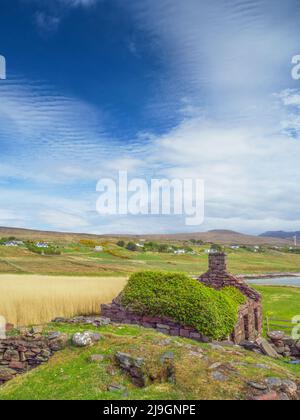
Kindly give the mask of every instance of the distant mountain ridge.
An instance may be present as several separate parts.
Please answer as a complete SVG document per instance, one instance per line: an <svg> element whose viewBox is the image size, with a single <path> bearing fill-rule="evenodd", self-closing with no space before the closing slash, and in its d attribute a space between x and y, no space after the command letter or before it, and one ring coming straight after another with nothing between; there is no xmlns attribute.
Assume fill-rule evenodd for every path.
<svg viewBox="0 0 300 420"><path fill-rule="evenodd" d="M279 231L268 231L258 236L263 237L275 238L284 239L293 239L296 235L300 240L300 231L291 232Z"/></svg>
<svg viewBox="0 0 300 420"><path fill-rule="evenodd" d="M138 241L142 239L162 241L188 241L192 239L200 240L206 243L214 243L224 245L230 245L234 244L239 245L247 245L251 246L260 245L279 245L286 246L292 244L292 240L283 238L249 235L236 232L229 230L213 230L205 232L166 234L142 234L138 235L126 234L88 234L82 233L60 232L42 231L18 228L0 227L0 237L17 237L18 239L29 240L58 241L56 242L75 242L84 239L89 239L98 240L110 238L112 239L125 238Z"/></svg>

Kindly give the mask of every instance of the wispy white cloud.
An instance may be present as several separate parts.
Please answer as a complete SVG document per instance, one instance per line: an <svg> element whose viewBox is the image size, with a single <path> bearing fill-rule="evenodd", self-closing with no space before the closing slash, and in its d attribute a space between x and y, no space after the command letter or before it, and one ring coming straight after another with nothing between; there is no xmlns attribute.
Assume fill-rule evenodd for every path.
<svg viewBox="0 0 300 420"><path fill-rule="evenodd" d="M1 138L3 164L9 165L10 157L10 151L18 152L18 163L13 162L15 173L21 172L28 169L28 178L32 171L30 167L36 170L40 165L37 178L47 173L51 174L51 168L55 170L66 165L80 167L89 165L90 170L92 161L95 172L97 165L109 155L113 158L113 147L115 140L106 135L104 128L103 113L89 104L75 98L60 95L52 88L42 83L35 83L17 78L0 85L0 140ZM7 170L8 174L12 175L11 170ZM55 173L49 176L55 178Z"/></svg>
<svg viewBox="0 0 300 420"><path fill-rule="evenodd" d="M76 225L76 229L81 229L89 226L89 224L86 219L86 218L75 215L74 214L66 213L54 210L46 210L39 213L40 220L53 228L61 230L72 230Z"/></svg>
<svg viewBox="0 0 300 420"><path fill-rule="evenodd" d="M198 229L225 228L258 233L264 230L300 229L300 212L298 202L300 135L300 95L290 74L291 57L299 51L298 32L300 13L299 2L287 0L283 8L281 0L269 1L220 0L207 2L172 0L153 1L149 0L124 2L116 0L116 4L129 10L138 27L151 39L153 50L160 56L162 65L157 80L157 93L148 108L157 113L176 113L179 122L159 136L154 128L152 133L138 133L130 143L113 140L106 133L102 112L82 101L59 94L47 86L18 80L0 85L0 136L4 152L0 168L1 179L12 178L43 184L61 183L61 187L44 194L25 189L9 191L3 186L2 196L6 205L3 215L35 226L46 224L50 227L101 233L119 232L172 231L185 230L184 218L102 218L95 213L95 184L100 176L114 176L118 170L128 169L131 176L152 177L195 177L204 179L206 186L206 223ZM60 0L61 5L71 8L91 6L97 2L85 1ZM18 150L19 162L15 163L10 158L10 149ZM135 44L127 46L135 54ZM88 183L88 187L82 188L81 183Z"/></svg>
<svg viewBox="0 0 300 420"><path fill-rule="evenodd" d="M60 23L61 19L60 17L56 16L49 15L42 11L38 11L35 15L35 20L38 27L42 30L48 31L50 32L55 31L58 27Z"/></svg>
<svg viewBox="0 0 300 420"><path fill-rule="evenodd" d="M74 7L80 7L78 6L89 7L94 5L98 2L103 0L59 0L59 1L67 6Z"/></svg>
<svg viewBox="0 0 300 420"><path fill-rule="evenodd" d="M37 26L41 32L49 33L54 32L58 29L63 20L68 14L69 11L80 8L88 10L104 0L51 0L51 3L47 0L25 0L37 5L37 10L34 15L34 20Z"/></svg>

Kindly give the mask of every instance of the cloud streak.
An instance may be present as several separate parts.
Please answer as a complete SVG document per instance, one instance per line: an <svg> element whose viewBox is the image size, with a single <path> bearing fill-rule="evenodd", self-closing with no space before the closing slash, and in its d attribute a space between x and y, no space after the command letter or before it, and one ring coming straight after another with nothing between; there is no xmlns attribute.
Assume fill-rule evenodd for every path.
<svg viewBox="0 0 300 420"><path fill-rule="evenodd" d="M218 0L209 2L170 0L155 2L149 0L124 2L119 0L113 0L116 8L130 13L137 31L142 32L161 61L160 73L155 75L158 90L152 91L146 102L147 111L155 115L175 113L178 122L162 132L155 126L128 139L120 137L116 139L107 132L103 111L79 99L62 94L46 84L19 78L0 84L0 139L2 147L2 159L0 167L2 193L6 204L0 212L0 223L22 221L27 226L98 232L161 232L186 230L183 219L165 218L124 217L103 219L95 213L96 194L95 187L99 177L116 176L116 171L128 169L133 177L190 177L203 178L206 185L206 221L199 229L227 228L256 233L266 230L292 229L299 230L300 212L298 202L300 135L300 88L291 77L291 57L299 52L298 29L300 14L299 1L288 0L283 4L280 0L267 1ZM69 9L94 6L96 1L59 0L61 5ZM41 185L47 185L47 194L41 192ZM143 59L142 46L139 42L140 59ZM24 190L29 195L22 204ZM16 151L19 159L15 164ZM137 52L132 44L132 53Z"/></svg>

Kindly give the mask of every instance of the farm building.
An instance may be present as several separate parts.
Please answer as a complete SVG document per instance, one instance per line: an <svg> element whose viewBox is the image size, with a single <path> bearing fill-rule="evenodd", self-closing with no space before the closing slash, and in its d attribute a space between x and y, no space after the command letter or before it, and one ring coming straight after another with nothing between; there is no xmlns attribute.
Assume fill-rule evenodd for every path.
<svg viewBox="0 0 300 420"><path fill-rule="evenodd" d="M94 249L95 252L103 252L104 249L103 246L96 246Z"/></svg>
<svg viewBox="0 0 300 420"><path fill-rule="evenodd" d="M49 248L49 245L47 243L41 242L39 242L35 244L37 248Z"/></svg>

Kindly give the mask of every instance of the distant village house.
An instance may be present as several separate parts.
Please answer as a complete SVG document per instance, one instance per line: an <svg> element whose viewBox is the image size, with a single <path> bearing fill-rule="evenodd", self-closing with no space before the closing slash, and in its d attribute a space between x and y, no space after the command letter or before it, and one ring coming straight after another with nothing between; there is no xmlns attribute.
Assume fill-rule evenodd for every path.
<svg viewBox="0 0 300 420"><path fill-rule="evenodd" d="M39 242L34 245L38 248L49 248L49 245L46 243L43 242Z"/></svg>

